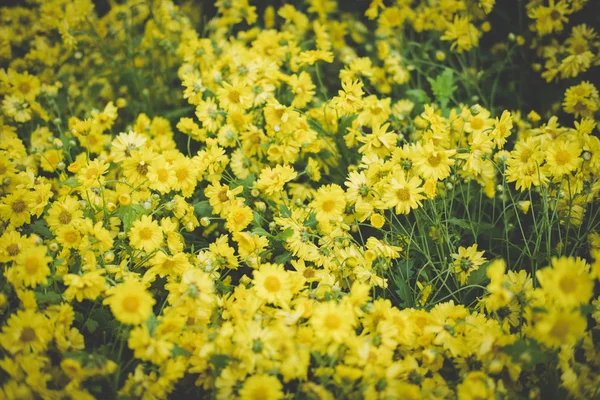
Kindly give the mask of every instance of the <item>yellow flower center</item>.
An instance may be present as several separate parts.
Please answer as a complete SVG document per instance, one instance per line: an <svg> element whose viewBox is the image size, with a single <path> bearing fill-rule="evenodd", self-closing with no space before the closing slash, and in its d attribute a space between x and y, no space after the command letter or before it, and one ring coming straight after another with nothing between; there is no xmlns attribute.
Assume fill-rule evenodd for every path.
<svg viewBox="0 0 600 400"><path fill-rule="evenodd" d="M30 86L29 82L23 81L25 82L21 82L18 86L19 91L24 94L25 94L29 93L31 89L31 84Z"/></svg>
<svg viewBox="0 0 600 400"><path fill-rule="evenodd" d="M123 298L122 305L124 310L129 313L134 313L138 311L140 304L138 297L134 296L127 296Z"/></svg>
<svg viewBox="0 0 600 400"><path fill-rule="evenodd" d="M86 178L89 179L94 179L99 173L98 169L94 167L91 167L87 169L86 174Z"/></svg>
<svg viewBox="0 0 600 400"><path fill-rule="evenodd" d="M484 124L484 122L482 118L478 117L474 117L471 122L471 127L476 130L478 130L482 128Z"/></svg>
<svg viewBox="0 0 600 400"><path fill-rule="evenodd" d="M18 214L24 212L26 208L26 203L22 200L16 200L16 201L12 203L11 207L13 212Z"/></svg>
<svg viewBox="0 0 600 400"><path fill-rule="evenodd" d="M67 211L63 211L59 214L58 218L59 222L64 225L65 225L70 223L72 219L72 215Z"/></svg>
<svg viewBox="0 0 600 400"><path fill-rule="evenodd" d="M30 327L24 327L21 332L19 339L21 342L26 343L34 341L37 337L36 333L34 329Z"/></svg>
<svg viewBox="0 0 600 400"><path fill-rule="evenodd" d="M165 169L159 169L157 173L158 180L161 182L167 182L168 180L168 171Z"/></svg>
<svg viewBox="0 0 600 400"><path fill-rule="evenodd" d="M563 165L567 164L570 160L570 156L569 152L562 150L558 150L555 157L557 165Z"/></svg>
<svg viewBox="0 0 600 400"><path fill-rule="evenodd" d="M189 175L187 169L179 169L178 171L177 169L176 175L177 179L181 182L185 180L186 180Z"/></svg>
<svg viewBox="0 0 600 400"><path fill-rule="evenodd" d="M74 243L77 241L78 237L76 232L74 231L68 231L64 236L63 238L65 242L70 243Z"/></svg>
<svg viewBox="0 0 600 400"><path fill-rule="evenodd" d="M137 169L136 167L138 173L145 176L148 172L148 165L145 163L140 163L139 165L138 163Z"/></svg>
<svg viewBox="0 0 600 400"><path fill-rule="evenodd" d="M240 102L240 97L241 97L239 92L235 90L233 90L229 92L228 97L229 101L233 103L239 104Z"/></svg>
<svg viewBox="0 0 600 400"><path fill-rule="evenodd" d="M328 213L332 211L335 207L335 200L331 199L328 199L323 201L322 206L323 211L327 212Z"/></svg>
<svg viewBox="0 0 600 400"><path fill-rule="evenodd" d="M18 244L13 243L13 244L8 245L6 248L6 252L7 252L9 256L13 257L19 254L20 250Z"/></svg>
<svg viewBox="0 0 600 400"><path fill-rule="evenodd" d="M35 257L30 257L26 259L24 263L24 267L28 274L32 275L36 273L40 267L38 259Z"/></svg>
<svg viewBox="0 0 600 400"><path fill-rule="evenodd" d="M440 157L437 155L432 155L428 157L427 161L430 166L435 167L439 165L441 161Z"/></svg>
<svg viewBox="0 0 600 400"><path fill-rule="evenodd" d="M339 317L339 316L336 315L331 313L326 316L324 321L325 327L331 330L336 330L337 328L338 330L341 325L341 321Z"/></svg>
<svg viewBox="0 0 600 400"><path fill-rule="evenodd" d="M152 229L148 227L143 227L145 228L140 229L139 234L140 238L144 240L149 240L152 238L153 234L153 233Z"/></svg>
<svg viewBox="0 0 600 400"><path fill-rule="evenodd" d="M399 201L409 201L411 197L410 192L407 188L401 188L396 191L396 195Z"/></svg>
<svg viewBox="0 0 600 400"><path fill-rule="evenodd" d="M549 333L550 336L557 339L561 342L565 340L569 331L569 327L565 324L561 322L556 322L552 328Z"/></svg>
<svg viewBox="0 0 600 400"><path fill-rule="evenodd" d="M560 278L559 286L563 292L567 293L571 293L575 292L577 288L577 284L575 279L573 277L569 276L563 276L561 280Z"/></svg>
<svg viewBox="0 0 600 400"><path fill-rule="evenodd" d="M274 276L270 276L266 278L264 282L264 286L266 290L272 293L278 292L279 291L281 287L281 283L279 279Z"/></svg>

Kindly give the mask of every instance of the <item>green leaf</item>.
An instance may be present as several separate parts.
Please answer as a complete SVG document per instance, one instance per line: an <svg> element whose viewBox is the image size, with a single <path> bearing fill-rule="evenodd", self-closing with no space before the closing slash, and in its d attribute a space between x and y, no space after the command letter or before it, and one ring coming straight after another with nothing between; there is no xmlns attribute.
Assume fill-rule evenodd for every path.
<svg viewBox="0 0 600 400"><path fill-rule="evenodd" d="M214 374L215 376L219 376L221 371L232 361L231 357L225 354L215 354L211 356L210 361L209 361L212 365L214 369Z"/></svg>
<svg viewBox="0 0 600 400"><path fill-rule="evenodd" d="M294 231L292 228L287 228L287 229L277 235L277 238L281 240L285 241L293 235Z"/></svg>
<svg viewBox="0 0 600 400"><path fill-rule="evenodd" d="M252 233L258 234L264 236L270 237L270 238L274 236L272 235L263 228L261 227L257 227L252 230Z"/></svg>
<svg viewBox="0 0 600 400"><path fill-rule="evenodd" d="M191 353L185 349L177 345L173 345L175 346L171 349L171 355L174 356L190 356L193 354Z"/></svg>
<svg viewBox="0 0 600 400"><path fill-rule="evenodd" d="M201 217L210 216L212 213L212 207L209 203L209 202L205 200L195 204L194 207L194 213Z"/></svg>
<svg viewBox="0 0 600 400"><path fill-rule="evenodd" d="M143 206L138 204L131 204L133 205L122 206L116 211L114 215L121 218L123 225L125 231L128 231L133 223L137 218L140 215L144 214L146 210L145 210Z"/></svg>
<svg viewBox="0 0 600 400"><path fill-rule="evenodd" d="M304 223L304 226L313 228L317 227L318 223L317 219L316 218L316 214L313 212L312 212L309 217Z"/></svg>
<svg viewBox="0 0 600 400"><path fill-rule="evenodd" d="M92 334L96 331L99 326L99 323L96 321L92 319L88 319L85 323L84 326L90 334Z"/></svg>
<svg viewBox="0 0 600 400"><path fill-rule="evenodd" d="M431 101L429 97L425 91L421 89L411 89L406 91L407 96L413 100L416 103L426 104L431 103Z"/></svg>
<svg viewBox="0 0 600 400"><path fill-rule="evenodd" d="M454 225L458 226L466 230L471 230L472 228L472 222L465 219L459 219L454 217L450 217L452 218L447 219L447 222Z"/></svg>
<svg viewBox="0 0 600 400"><path fill-rule="evenodd" d="M45 293L35 292L36 301L41 304L58 304L62 301L62 297L58 294L54 292L49 292Z"/></svg>
<svg viewBox="0 0 600 400"><path fill-rule="evenodd" d="M30 225L31 231L44 239L51 239L54 237L44 220L36 220L35 222Z"/></svg>
<svg viewBox="0 0 600 400"><path fill-rule="evenodd" d="M487 276L486 274L489 263L484 263L486 264L481 265L478 269L474 271L469 275L467 279L467 283L470 285L479 285L486 280L487 280Z"/></svg>
<svg viewBox="0 0 600 400"><path fill-rule="evenodd" d="M538 342L532 339L527 340L523 339L519 339L510 345L502 347L501 351L510 356L513 360L513 362L520 363L526 369L532 368L537 364L544 361L547 356L549 356Z"/></svg>
<svg viewBox="0 0 600 400"><path fill-rule="evenodd" d="M81 186L81 185L75 177L70 177L64 181L60 182L60 186L67 186L73 188L75 188Z"/></svg>
<svg viewBox="0 0 600 400"><path fill-rule="evenodd" d="M447 68L440 74L434 79L428 78L427 79L431 86L434 95L437 101L444 110L446 108L450 99L457 88L455 84L454 76L454 72L450 69Z"/></svg>
<svg viewBox="0 0 600 400"><path fill-rule="evenodd" d="M288 262L292 257L292 254L289 252L287 251L283 253L274 258L275 263L280 264L284 264Z"/></svg>

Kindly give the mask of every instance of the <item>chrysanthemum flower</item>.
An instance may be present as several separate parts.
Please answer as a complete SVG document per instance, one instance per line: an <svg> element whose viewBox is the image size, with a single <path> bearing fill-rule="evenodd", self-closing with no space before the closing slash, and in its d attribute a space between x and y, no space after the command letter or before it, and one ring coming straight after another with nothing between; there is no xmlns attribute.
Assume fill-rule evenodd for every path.
<svg viewBox="0 0 600 400"><path fill-rule="evenodd" d="M38 313L30 309L25 311L20 310L10 316L0 335L0 346L4 348L13 355L18 352L31 353L40 353L46 349L52 337L50 321L42 314Z"/></svg>
<svg viewBox="0 0 600 400"><path fill-rule="evenodd" d="M147 292L144 285L136 280L130 279L116 286L110 290L110 296L105 299L103 303L109 305L113 314L118 321L125 324L137 325L147 320L152 313L152 307L155 302L151 294Z"/></svg>
<svg viewBox="0 0 600 400"><path fill-rule="evenodd" d="M261 375L254 375L249 377L244 383L239 393L241 400L278 400L284 397L282 384L276 377L269 375L263 374Z"/></svg>
<svg viewBox="0 0 600 400"><path fill-rule="evenodd" d="M537 271L536 276L545 293L557 304L564 307L574 307L583 304L587 304L592 297L594 282L589 272L589 267L583 258L563 257L561 258L553 258L551 266Z"/></svg>
<svg viewBox="0 0 600 400"><path fill-rule="evenodd" d="M311 203L311 207L315 210L317 220L322 221L328 221L343 215L346 205L345 194L343 189L339 186L335 184L331 184L320 187L314 199Z"/></svg>
<svg viewBox="0 0 600 400"><path fill-rule="evenodd" d="M163 243L163 234L159 224L148 215L144 215L137 219L133 224L129 233L130 244L135 248L143 250L150 253L160 247Z"/></svg>
<svg viewBox="0 0 600 400"><path fill-rule="evenodd" d="M424 189L420 186L422 181L417 177L414 176L407 180L403 171L398 171L391 179L385 190L382 199L388 208L392 208L395 207L396 214L408 214L411 209L415 209L422 205L422 201L425 197L421 194Z"/></svg>

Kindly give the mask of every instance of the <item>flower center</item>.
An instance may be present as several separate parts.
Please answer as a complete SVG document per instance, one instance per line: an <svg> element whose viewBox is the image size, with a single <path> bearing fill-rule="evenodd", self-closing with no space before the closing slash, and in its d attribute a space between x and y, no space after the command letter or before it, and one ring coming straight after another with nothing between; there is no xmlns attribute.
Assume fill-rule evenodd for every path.
<svg viewBox="0 0 600 400"><path fill-rule="evenodd" d="M439 156L435 155L430 155L427 160L430 166L435 167L439 165L441 160Z"/></svg>
<svg viewBox="0 0 600 400"><path fill-rule="evenodd" d="M332 211L335 207L335 200L331 199L326 199L328 200L323 201L322 206L323 211L327 212L328 213Z"/></svg>
<svg viewBox="0 0 600 400"><path fill-rule="evenodd" d="M59 215L58 219L61 224L65 225L70 223L72 219L72 215L67 211L62 211Z"/></svg>
<svg viewBox="0 0 600 400"><path fill-rule="evenodd" d="M19 245L14 243L9 245L6 248L6 252L7 252L9 256L13 257L19 254L20 250Z"/></svg>
<svg viewBox="0 0 600 400"><path fill-rule="evenodd" d="M559 285L562 291L566 293L571 293L575 292L577 288L577 284L573 277L567 276L565 276L560 280Z"/></svg>
<svg viewBox="0 0 600 400"><path fill-rule="evenodd" d="M407 188L401 188L396 191L396 195L399 201L409 201L411 197L410 192Z"/></svg>
<svg viewBox="0 0 600 400"><path fill-rule="evenodd" d="M37 337L36 333L34 329L30 327L24 327L21 332L19 339L21 342L26 343L34 341Z"/></svg>
<svg viewBox="0 0 600 400"><path fill-rule="evenodd" d="M140 229L139 236L144 240L148 240L152 238L153 234L152 229L148 227L147 227Z"/></svg>
<svg viewBox="0 0 600 400"><path fill-rule="evenodd" d="M337 315L329 313L326 317L324 322L326 327L329 329L334 330L339 328L341 324L340 318Z"/></svg>
<svg viewBox="0 0 600 400"><path fill-rule="evenodd" d="M266 290L272 293L278 292L279 291L281 287L281 283L279 279L274 276L270 276L266 278L264 282L264 286Z"/></svg>
<svg viewBox="0 0 600 400"><path fill-rule="evenodd" d="M16 200L16 201L12 203L11 207L13 212L16 213L21 213L25 211L26 207L26 203L22 200Z"/></svg>
<svg viewBox="0 0 600 400"><path fill-rule="evenodd" d="M122 305L124 310L129 313L134 313L138 311L140 304L139 299L135 296L125 296L123 300Z"/></svg>

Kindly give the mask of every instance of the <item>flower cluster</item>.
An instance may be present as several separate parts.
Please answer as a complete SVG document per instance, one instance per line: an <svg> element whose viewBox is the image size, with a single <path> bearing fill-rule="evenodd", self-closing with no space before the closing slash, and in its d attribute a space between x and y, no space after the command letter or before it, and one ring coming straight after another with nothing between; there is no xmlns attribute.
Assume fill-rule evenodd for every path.
<svg viewBox="0 0 600 400"><path fill-rule="evenodd" d="M584 77L597 66L600 46L595 29L580 23L562 44L553 36L571 28L568 17L586 8L586 1L529 1L522 11L530 21L510 45L498 43L487 52L483 40L495 40L492 16L501 5L492 0L372 2L361 14L344 11L342 2L315 0L258 10L246 0L216 1L214 17L205 19L197 3L128 0L97 10L89 0L53 0L24 7L3 7L0 34L0 134L0 398L129 398L158 399L179 396L255 399L308 398L430 399L545 398L551 395L587 399L600 396L600 292L600 242L598 204L600 193L600 140L597 134L599 99L597 87ZM537 102L537 112L507 101L511 88L497 88L503 69L491 68L502 57L525 50L525 41L545 63L543 77L554 96L552 107ZM573 80L571 87L554 89L552 80Z"/></svg>

